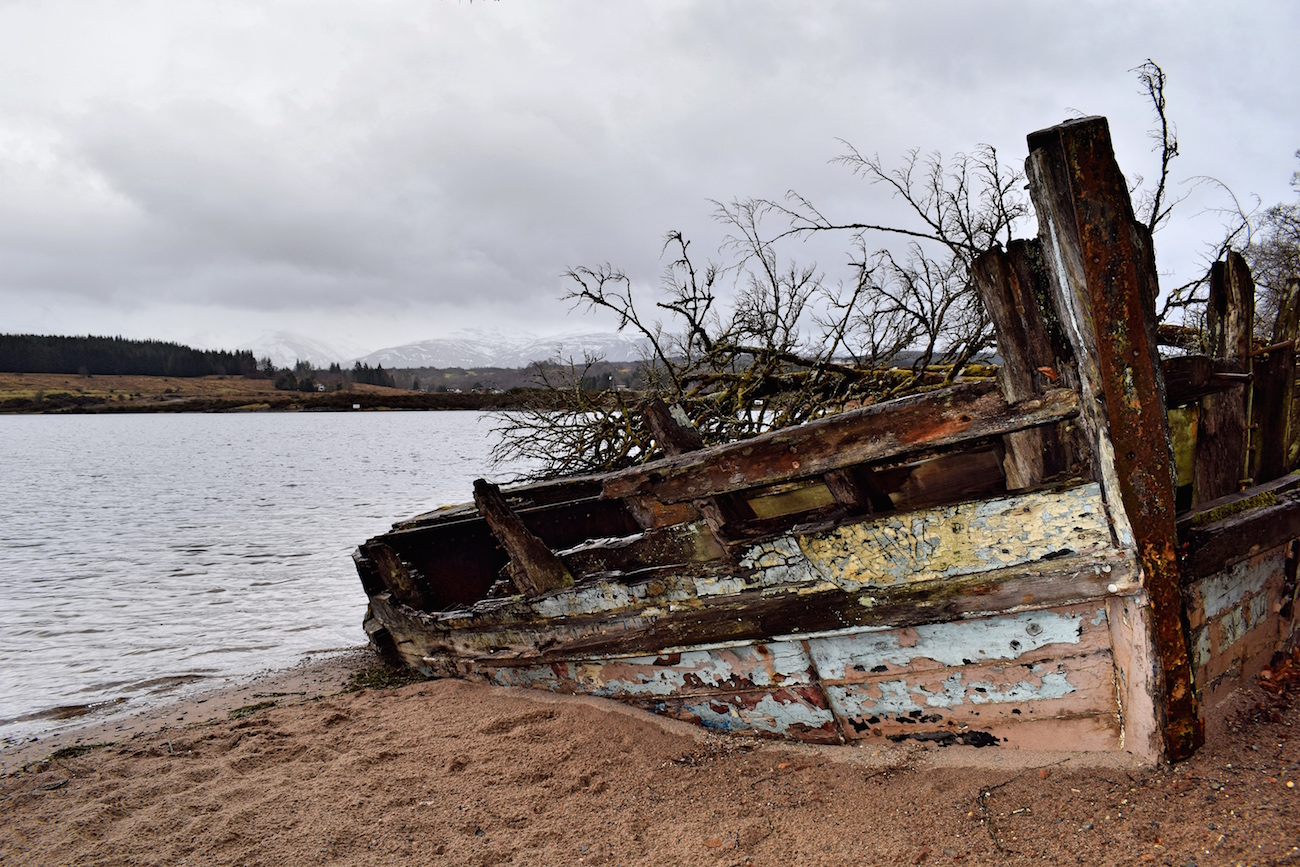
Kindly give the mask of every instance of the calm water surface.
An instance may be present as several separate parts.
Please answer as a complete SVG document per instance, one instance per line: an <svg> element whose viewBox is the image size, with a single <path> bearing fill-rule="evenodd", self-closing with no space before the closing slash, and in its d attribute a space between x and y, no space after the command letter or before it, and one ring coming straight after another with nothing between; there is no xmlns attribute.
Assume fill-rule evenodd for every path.
<svg viewBox="0 0 1300 867"><path fill-rule="evenodd" d="M225 682L233 677L294 663L305 653L361 644L365 600L350 557L355 545L399 520L437 506L470 500L472 480L489 472L492 420L477 412L95 416L0 416L0 739L22 738L94 707L131 708Z"/></svg>

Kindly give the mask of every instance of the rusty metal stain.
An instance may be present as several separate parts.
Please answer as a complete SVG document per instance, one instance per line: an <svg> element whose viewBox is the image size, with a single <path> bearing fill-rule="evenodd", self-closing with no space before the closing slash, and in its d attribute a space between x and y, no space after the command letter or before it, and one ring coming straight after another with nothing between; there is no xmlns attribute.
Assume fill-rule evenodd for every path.
<svg viewBox="0 0 1300 867"><path fill-rule="evenodd" d="M1038 493L932 508L848 525L817 535L799 537L799 546L808 563L826 579L848 589L862 585L883 586L948 578L1034 562L1048 557L1110 547L1110 533L1098 484L1087 484L1063 491ZM786 572L798 572L799 564L789 562L789 548L770 544L752 549L747 555L753 563L764 557L774 558Z"/></svg>

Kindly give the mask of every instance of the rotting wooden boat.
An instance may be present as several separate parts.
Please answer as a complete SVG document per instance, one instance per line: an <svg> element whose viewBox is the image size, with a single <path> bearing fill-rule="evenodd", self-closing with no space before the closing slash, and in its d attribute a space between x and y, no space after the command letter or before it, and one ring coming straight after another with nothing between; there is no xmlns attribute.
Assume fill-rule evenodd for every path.
<svg viewBox="0 0 1300 867"><path fill-rule="evenodd" d="M1243 261L1233 253L1212 272L1210 329L1215 355L1161 358L1153 307L1158 288L1150 238L1136 221L1104 118L1086 118L1029 135L1028 173L1040 237L992 250L977 262L977 283L996 326L1002 362L998 382L974 382L859 409L739 442L702 448L661 404L646 409L667 458L620 472L499 489L480 480L473 503L418 516L361 545L354 558L370 603L364 626L374 643L427 674L603 696L718 729L825 743L880 739L986 746L1130 751L1149 760L1185 758L1201 743L1205 713L1295 642L1300 486L1291 413L1295 395L1296 285L1267 348L1252 344L1253 288Z"/></svg>

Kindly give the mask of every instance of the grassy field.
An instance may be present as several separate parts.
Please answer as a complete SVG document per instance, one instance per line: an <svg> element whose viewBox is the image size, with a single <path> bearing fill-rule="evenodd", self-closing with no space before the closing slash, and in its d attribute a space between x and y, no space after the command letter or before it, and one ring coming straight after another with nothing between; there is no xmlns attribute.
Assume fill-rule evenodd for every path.
<svg viewBox="0 0 1300 867"><path fill-rule="evenodd" d="M276 390L270 379L251 379L235 376L216 376L191 378L132 376L84 376L65 374L36 374L0 373L0 413L135 412L253 411L264 410L451 409L504 408L519 403L518 395L428 393L348 382L342 391L300 393Z"/></svg>

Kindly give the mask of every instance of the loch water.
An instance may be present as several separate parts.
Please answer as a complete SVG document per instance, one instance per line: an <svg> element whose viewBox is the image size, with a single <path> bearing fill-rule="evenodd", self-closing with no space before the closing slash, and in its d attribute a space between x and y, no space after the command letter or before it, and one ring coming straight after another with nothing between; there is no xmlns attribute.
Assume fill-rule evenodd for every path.
<svg viewBox="0 0 1300 867"><path fill-rule="evenodd" d="M0 740L13 742L111 708L119 710L167 701L268 669L292 665L306 655L363 644L365 599L350 556L357 544L414 514L471 499L473 478L508 479L510 470L490 470L493 418L477 412L0 416Z"/></svg>

